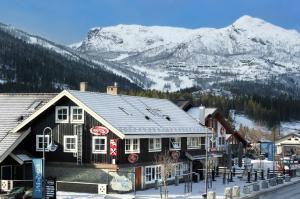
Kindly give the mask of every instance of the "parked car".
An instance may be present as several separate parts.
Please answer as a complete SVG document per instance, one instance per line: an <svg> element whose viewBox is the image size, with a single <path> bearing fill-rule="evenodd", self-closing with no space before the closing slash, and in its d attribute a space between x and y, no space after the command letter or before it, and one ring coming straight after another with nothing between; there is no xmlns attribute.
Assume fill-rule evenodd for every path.
<svg viewBox="0 0 300 199"><path fill-rule="evenodd" d="M29 190L26 190L23 196L23 199L32 199L32 189L27 189Z"/></svg>
<svg viewBox="0 0 300 199"><path fill-rule="evenodd" d="M25 192L25 187L14 187L13 189L6 194L1 196L2 199L22 199Z"/></svg>

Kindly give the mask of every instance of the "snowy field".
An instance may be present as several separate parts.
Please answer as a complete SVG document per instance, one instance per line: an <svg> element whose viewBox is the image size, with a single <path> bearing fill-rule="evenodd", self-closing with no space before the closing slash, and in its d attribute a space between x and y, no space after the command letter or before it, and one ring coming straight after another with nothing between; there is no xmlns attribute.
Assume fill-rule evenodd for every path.
<svg viewBox="0 0 300 199"><path fill-rule="evenodd" d="M271 133L271 129L267 128L266 126L255 123L255 122L245 115L243 114L235 114L234 117L234 125L237 130L238 130L241 124L249 128L253 128L259 130L260 130L263 132ZM281 124L280 131L282 135L286 135L292 133L299 133L300 131L300 121L293 121L289 122L281 122Z"/></svg>

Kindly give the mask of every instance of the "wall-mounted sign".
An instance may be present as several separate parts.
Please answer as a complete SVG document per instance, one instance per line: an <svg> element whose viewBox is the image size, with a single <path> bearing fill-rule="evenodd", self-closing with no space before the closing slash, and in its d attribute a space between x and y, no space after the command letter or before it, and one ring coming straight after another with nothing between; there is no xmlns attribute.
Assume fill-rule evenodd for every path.
<svg viewBox="0 0 300 199"><path fill-rule="evenodd" d="M180 152L178 151L173 151L171 154L172 159L177 160L178 160L180 156Z"/></svg>
<svg viewBox="0 0 300 199"><path fill-rule="evenodd" d="M43 196L43 160L39 158L40 159L32 159L32 163L33 181L33 190L32 197L35 198L42 198Z"/></svg>
<svg viewBox="0 0 300 199"><path fill-rule="evenodd" d="M220 131L222 136L223 134L224 136L225 130L225 128L223 127L221 127Z"/></svg>
<svg viewBox="0 0 300 199"><path fill-rule="evenodd" d="M110 156L117 156L117 139L111 139L110 142Z"/></svg>
<svg viewBox="0 0 300 199"><path fill-rule="evenodd" d="M125 173L121 173L121 174L110 172L112 173L110 173L113 178L112 179L110 182L110 186L112 190L117 191L125 192L132 191L133 189L133 184L132 179L128 178L130 177L123 174Z"/></svg>
<svg viewBox="0 0 300 199"><path fill-rule="evenodd" d="M96 127L92 127L90 130L90 133L97 136L101 136L105 135L109 133L109 131L106 127L102 126L94 126Z"/></svg>
<svg viewBox="0 0 300 199"><path fill-rule="evenodd" d="M51 177L47 177L49 178L46 178L45 185L45 191L46 189L45 195L47 199L56 199L56 178Z"/></svg>
<svg viewBox="0 0 300 199"><path fill-rule="evenodd" d="M130 163L134 163L138 161L138 155L133 153L128 156L128 160Z"/></svg>

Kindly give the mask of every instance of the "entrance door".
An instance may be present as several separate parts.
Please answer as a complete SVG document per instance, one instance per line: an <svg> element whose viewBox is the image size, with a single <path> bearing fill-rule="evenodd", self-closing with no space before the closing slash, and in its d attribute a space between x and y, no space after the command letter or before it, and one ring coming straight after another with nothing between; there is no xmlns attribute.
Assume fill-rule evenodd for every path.
<svg viewBox="0 0 300 199"><path fill-rule="evenodd" d="M135 188L136 190L140 190L141 188L141 175L142 171L141 173L141 167L137 167L136 169L135 167Z"/></svg>
<svg viewBox="0 0 300 199"><path fill-rule="evenodd" d="M200 174L200 180L203 180L204 178L203 172L203 168L204 168L202 163L198 160L194 160L192 164L193 168L192 171L197 173ZM197 176L192 177L194 178Z"/></svg>

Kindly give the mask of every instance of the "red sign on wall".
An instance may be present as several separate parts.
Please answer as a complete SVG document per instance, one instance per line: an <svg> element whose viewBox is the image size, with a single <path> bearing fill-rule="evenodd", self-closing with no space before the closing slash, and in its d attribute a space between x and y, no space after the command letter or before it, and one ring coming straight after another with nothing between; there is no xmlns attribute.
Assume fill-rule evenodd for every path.
<svg viewBox="0 0 300 199"><path fill-rule="evenodd" d="M90 130L90 133L97 136L101 136L105 135L109 133L109 131L106 127L102 126L94 126L96 127L92 127Z"/></svg>
<svg viewBox="0 0 300 199"><path fill-rule="evenodd" d="M110 142L110 156L117 156L117 139L111 139Z"/></svg>
<svg viewBox="0 0 300 199"><path fill-rule="evenodd" d="M130 163L134 163L138 161L138 155L133 153L128 156L128 160Z"/></svg>

